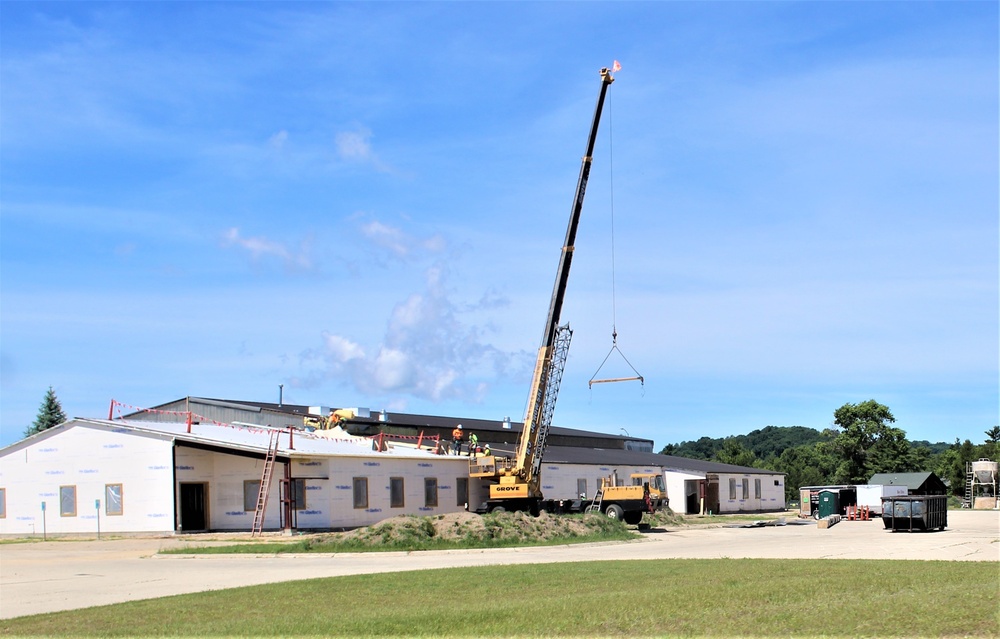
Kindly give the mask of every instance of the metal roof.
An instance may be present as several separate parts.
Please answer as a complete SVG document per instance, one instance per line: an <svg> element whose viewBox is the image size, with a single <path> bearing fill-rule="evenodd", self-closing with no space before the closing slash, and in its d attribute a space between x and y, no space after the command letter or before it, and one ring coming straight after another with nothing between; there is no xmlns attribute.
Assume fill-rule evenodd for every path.
<svg viewBox="0 0 1000 639"><path fill-rule="evenodd" d="M450 430L459 424L463 425L463 430L477 432L520 432L524 423L511 420L511 429L503 428L503 420L493 420L412 414L383 411L372 411L373 415L385 415L385 422L377 417L357 417L348 421L355 423L383 424L414 427L430 427ZM310 410L311 406L250 401L192 397L186 398L193 402L222 407L255 411L266 411L299 416L311 415ZM549 435L582 437L620 441L636 441L654 443L651 439L636 437L623 437L619 435L576 429L553 426ZM175 400L159 406L165 406L183 400ZM331 409L338 408L354 409L349 406L331 407Z"/></svg>
<svg viewBox="0 0 1000 639"><path fill-rule="evenodd" d="M197 446L236 451L263 456L268 450L272 433L278 432L277 455L282 458L328 456L387 456L405 458L442 458L429 451L395 445L386 451L375 451L371 438L358 438L350 436L337 439L330 439L296 428L290 438L288 429L278 429L206 422L195 422L189 427L186 422L159 422L74 418L59 426L45 431L21 441L5 450L33 441L39 437L51 436L63 430L77 426L92 427L115 432L126 432L166 439Z"/></svg>
<svg viewBox="0 0 1000 639"><path fill-rule="evenodd" d="M720 473L741 474L785 475L776 471L673 456L654 453L629 451L618 449L606 449L579 447L550 446L546 447L543 457L543 463L595 464L610 465L653 466L671 470L703 474L716 474Z"/></svg>
<svg viewBox="0 0 1000 639"><path fill-rule="evenodd" d="M914 491L919 490L933 477L937 481L932 483L941 484L941 480L932 472L911 472L907 473L878 473L873 475L869 481L869 485L888 485L905 486L910 490Z"/></svg>
<svg viewBox="0 0 1000 639"><path fill-rule="evenodd" d="M279 432L277 456L283 458L329 456L390 456L400 458L425 458L446 459L454 457L397 445L384 452L373 450L371 439L349 436L339 439L330 439L297 428L289 441L289 430L207 422L193 422L189 428L186 422L152 422L121 419L115 420L74 418L65 423L22 440L0 451L5 452L18 449L34 440L51 436L63 430L76 426L92 427L117 432L127 432L171 440L193 446L260 456L266 455L272 433ZM784 475L775 471L652 453L600 448L558 446L551 445L546 447L542 463L648 466L700 474L714 473ZM513 455L513 451L503 444L493 448L495 454Z"/></svg>

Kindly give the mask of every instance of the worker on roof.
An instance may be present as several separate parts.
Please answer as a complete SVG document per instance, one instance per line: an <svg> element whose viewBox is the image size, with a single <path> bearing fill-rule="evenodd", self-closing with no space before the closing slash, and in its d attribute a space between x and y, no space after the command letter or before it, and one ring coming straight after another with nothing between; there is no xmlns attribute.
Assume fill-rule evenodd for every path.
<svg viewBox="0 0 1000 639"><path fill-rule="evenodd" d="M453 450L455 455L460 455L462 446L463 434L463 428L461 424L458 424L452 433L453 445Z"/></svg>
<svg viewBox="0 0 1000 639"><path fill-rule="evenodd" d="M469 438L469 457L475 456L479 452L478 441L478 436L474 433L470 433Z"/></svg>

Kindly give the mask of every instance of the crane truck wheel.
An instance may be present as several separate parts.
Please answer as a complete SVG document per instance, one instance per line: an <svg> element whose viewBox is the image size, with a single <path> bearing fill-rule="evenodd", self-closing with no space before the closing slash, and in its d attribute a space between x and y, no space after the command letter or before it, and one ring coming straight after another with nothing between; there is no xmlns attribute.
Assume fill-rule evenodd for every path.
<svg viewBox="0 0 1000 639"><path fill-rule="evenodd" d="M624 519L626 524L631 525L637 525L641 523L643 514L641 511L631 511L624 514Z"/></svg>
<svg viewBox="0 0 1000 639"><path fill-rule="evenodd" d="M501 513L506 512L506 508L502 506L495 506L489 510L492 513Z"/></svg>
<svg viewBox="0 0 1000 639"><path fill-rule="evenodd" d="M618 521L622 520L624 513L623 509L619 506L615 504L611 504L606 508L605 514L611 519Z"/></svg>

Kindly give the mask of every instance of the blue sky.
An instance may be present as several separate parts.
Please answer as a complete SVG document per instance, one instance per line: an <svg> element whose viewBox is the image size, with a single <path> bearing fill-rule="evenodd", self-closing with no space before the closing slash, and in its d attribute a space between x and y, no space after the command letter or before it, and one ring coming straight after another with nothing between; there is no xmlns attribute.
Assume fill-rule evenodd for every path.
<svg viewBox="0 0 1000 639"><path fill-rule="evenodd" d="M0 25L0 341L2 369L2 446L19 439L51 384L69 416L105 417L111 400L148 407L187 395L275 402L282 383L286 402L495 419L521 417L603 67L622 61L605 110L562 318L575 330L555 424L653 438L657 447L682 440L745 433L768 425L829 427L838 406L873 398L889 406L910 439L981 441L998 418L998 173L998 6L996 2L899 3L3 3ZM609 350L613 326L622 351L646 383L587 385ZM625 363L612 355L600 377L631 374Z"/></svg>

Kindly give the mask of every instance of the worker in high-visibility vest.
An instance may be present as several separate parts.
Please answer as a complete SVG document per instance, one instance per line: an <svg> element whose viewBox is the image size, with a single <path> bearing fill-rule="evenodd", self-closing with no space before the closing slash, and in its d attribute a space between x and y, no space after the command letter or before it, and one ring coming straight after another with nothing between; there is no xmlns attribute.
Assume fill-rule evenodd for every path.
<svg viewBox="0 0 1000 639"><path fill-rule="evenodd" d="M455 455L460 455L462 446L463 434L463 428L461 424L458 424L454 430L452 434L453 442L453 450Z"/></svg>
<svg viewBox="0 0 1000 639"><path fill-rule="evenodd" d="M478 452L478 436L474 433L470 433L469 438L469 456L475 456Z"/></svg>

